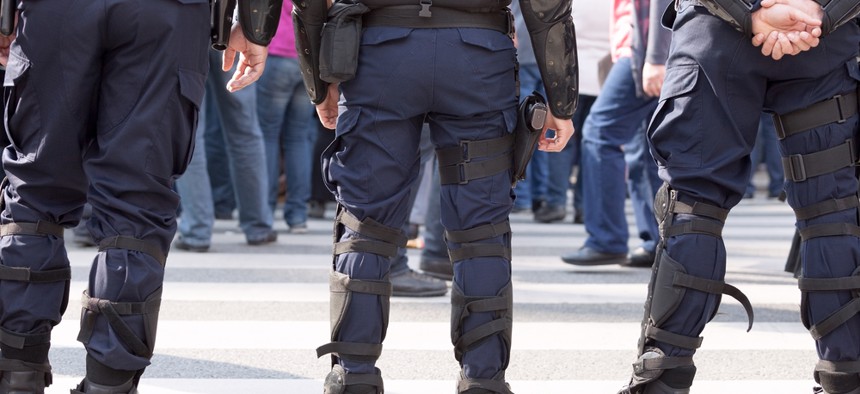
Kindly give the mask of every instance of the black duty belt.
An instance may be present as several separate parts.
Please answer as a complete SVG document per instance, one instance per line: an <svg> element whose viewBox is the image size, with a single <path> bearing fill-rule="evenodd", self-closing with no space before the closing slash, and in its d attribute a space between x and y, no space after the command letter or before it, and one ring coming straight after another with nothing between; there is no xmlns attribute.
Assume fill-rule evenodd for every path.
<svg viewBox="0 0 860 394"><path fill-rule="evenodd" d="M513 15L507 10L501 10L490 12L473 12L457 9L441 7L430 7L430 16L422 16L418 14L427 15L427 10L422 9L421 5L400 5L374 9L363 16L363 27L380 26L389 26L413 28L483 28L496 30L508 35L512 35L514 30Z"/></svg>

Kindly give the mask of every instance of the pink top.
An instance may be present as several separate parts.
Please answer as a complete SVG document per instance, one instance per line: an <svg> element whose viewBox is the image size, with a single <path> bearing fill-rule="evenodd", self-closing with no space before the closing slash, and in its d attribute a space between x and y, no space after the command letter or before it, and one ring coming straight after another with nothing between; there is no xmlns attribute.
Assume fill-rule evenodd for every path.
<svg viewBox="0 0 860 394"><path fill-rule="evenodd" d="M269 55L291 58L296 58L297 54L295 44L294 30L291 13L293 5L291 1L284 1L279 21L279 25L276 33L269 45Z"/></svg>
<svg viewBox="0 0 860 394"><path fill-rule="evenodd" d="M610 30L611 52L613 62L617 61L619 58L632 56L632 48L633 4L632 0L615 0L611 11L610 24Z"/></svg>

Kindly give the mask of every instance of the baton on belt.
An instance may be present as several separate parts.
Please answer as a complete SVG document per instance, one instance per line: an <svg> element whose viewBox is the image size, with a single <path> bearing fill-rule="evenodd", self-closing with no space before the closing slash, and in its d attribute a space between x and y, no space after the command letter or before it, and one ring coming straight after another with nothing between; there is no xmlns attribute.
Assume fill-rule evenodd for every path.
<svg viewBox="0 0 860 394"><path fill-rule="evenodd" d="M17 9L16 0L3 0L0 3L0 34L7 36L9 36L14 33L15 25L16 7Z"/></svg>

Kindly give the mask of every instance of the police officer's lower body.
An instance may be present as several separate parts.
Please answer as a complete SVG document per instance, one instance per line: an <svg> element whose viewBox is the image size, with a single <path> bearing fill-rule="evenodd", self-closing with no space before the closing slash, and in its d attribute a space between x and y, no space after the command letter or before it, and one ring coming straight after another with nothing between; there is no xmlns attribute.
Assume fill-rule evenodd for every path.
<svg viewBox="0 0 860 394"><path fill-rule="evenodd" d="M515 52L511 39L500 31L473 28L413 29L394 27L369 27L363 33L356 79L340 84L343 95L336 140L324 154L326 181L340 204L336 226L334 270L331 275L332 343L319 348L318 354L333 353L333 368L325 383L326 393L382 393L382 379L375 363L380 353L388 322L390 289L389 268L397 246L406 243L401 229L410 214L407 199L411 183L416 182L419 163L418 148L422 125L426 114L443 172L441 191L442 222L447 231L447 239L454 266L452 297L452 342L462 368L458 393L509 393L504 377L510 354L511 313L510 234L508 215L512 206L508 145L499 151L499 146L514 128L516 112ZM496 169L474 178L468 173L476 171L475 162ZM470 163L462 163L467 154L473 155ZM460 144L464 141L476 141L469 147Z"/></svg>
<svg viewBox="0 0 860 394"><path fill-rule="evenodd" d="M176 226L177 195L171 190L175 177L184 170L193 147L193 131L205 79L209 8L206 0L187 5L174 0L25 1L21 2L17 38L11 50L4 89L7 129L12 144L2 152L9 183L4 187L0 250L0 392L42 393L51 380L48 354L52 327L59 323L69 298L69 263L64 244L63 229L77 225L85 202L90 201L94 212L87 225L100 249L92 264L82 312L79 340L85 344L87 376L73 392L100 393L132 393L152 354L165 260Z"/></svg>
<svg viewBox="0 0 860 394"><path fill-rule="evenodd" d="M801 314L805 325L812 330L820 360L814 375L828 393L860 393L860 318L856 314L860 245L857 201L858 185L855 169L858 120L856 100L843 108L843 118L831 97L854 94L860 74L855 58L860 37L857 24L849 23L822 39L818 48L774 62L725 22L684 0L674 25L673 42L661 98L649 131L649 140L664 183L655 202L662 238L652 275L637 359L631 384L621 393L688 393L696 370L692 358L703 339L698 337L716 312L723 293L741 299L752 319L748 301L739 290L725 284L726 251L720 235L727 212L742 199L751 171L749 155L756 139L761 109L765 108L787 118L785 131L794 133L781 140L782 156L792 155L794 179L787 178L788 201L798 216L797 226L805 236L802 247L803 268ZM801 122L791 113L823 103L830 109L817 114L805 113ZM827 318L845 305L849 306L835 319Z"/></svg>

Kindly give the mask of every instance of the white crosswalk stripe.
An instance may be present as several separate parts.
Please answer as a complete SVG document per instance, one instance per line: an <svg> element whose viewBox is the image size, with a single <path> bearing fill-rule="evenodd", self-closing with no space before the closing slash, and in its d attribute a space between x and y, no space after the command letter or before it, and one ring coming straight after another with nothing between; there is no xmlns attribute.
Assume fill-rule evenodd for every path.
<svg viewBox="0 0 860 394"><path fill-rule="evenodd" d="M331 262L330 221L311 221L309 235L282 234L276 246L248 247L233 221L218 221L212 251L202 254L172 251L169 257L155 356L139 387L142 394L206 393L319 393L329 366L329 357L316 358L315 348L328 341L328 272ZM560 393L614 393L629 379L650 270L615 267L575 267L562 264L558 255L577 249L586 238L582 226L567 223L535 224L529 215L513 214L515 319L511 364L507 376L517 394ZM699 370L692 393L812 393L811 371L817 358L812 339L799 322L799 293L795 280L782 270L793 230L793 217L788 206L771 200L746 200L731 213L724 232L729 258L727 281L747 293L756 311L756 322L749 333L743 307L727 296L719 313L702 335L705 340L695 359ZM447 297L413 298L394 297L385 349L379 362L388 394L453 393L458 367L451 351L449 328L450 303ZM65 393L84 376L83 347L76 341L79 313L76 297L83 290L94 250L68 245L73 268L72 301L62 323L54 329L51 356L55 378L47 393ZM411 266L418 267L418 251L409 251Z"/></svg>

